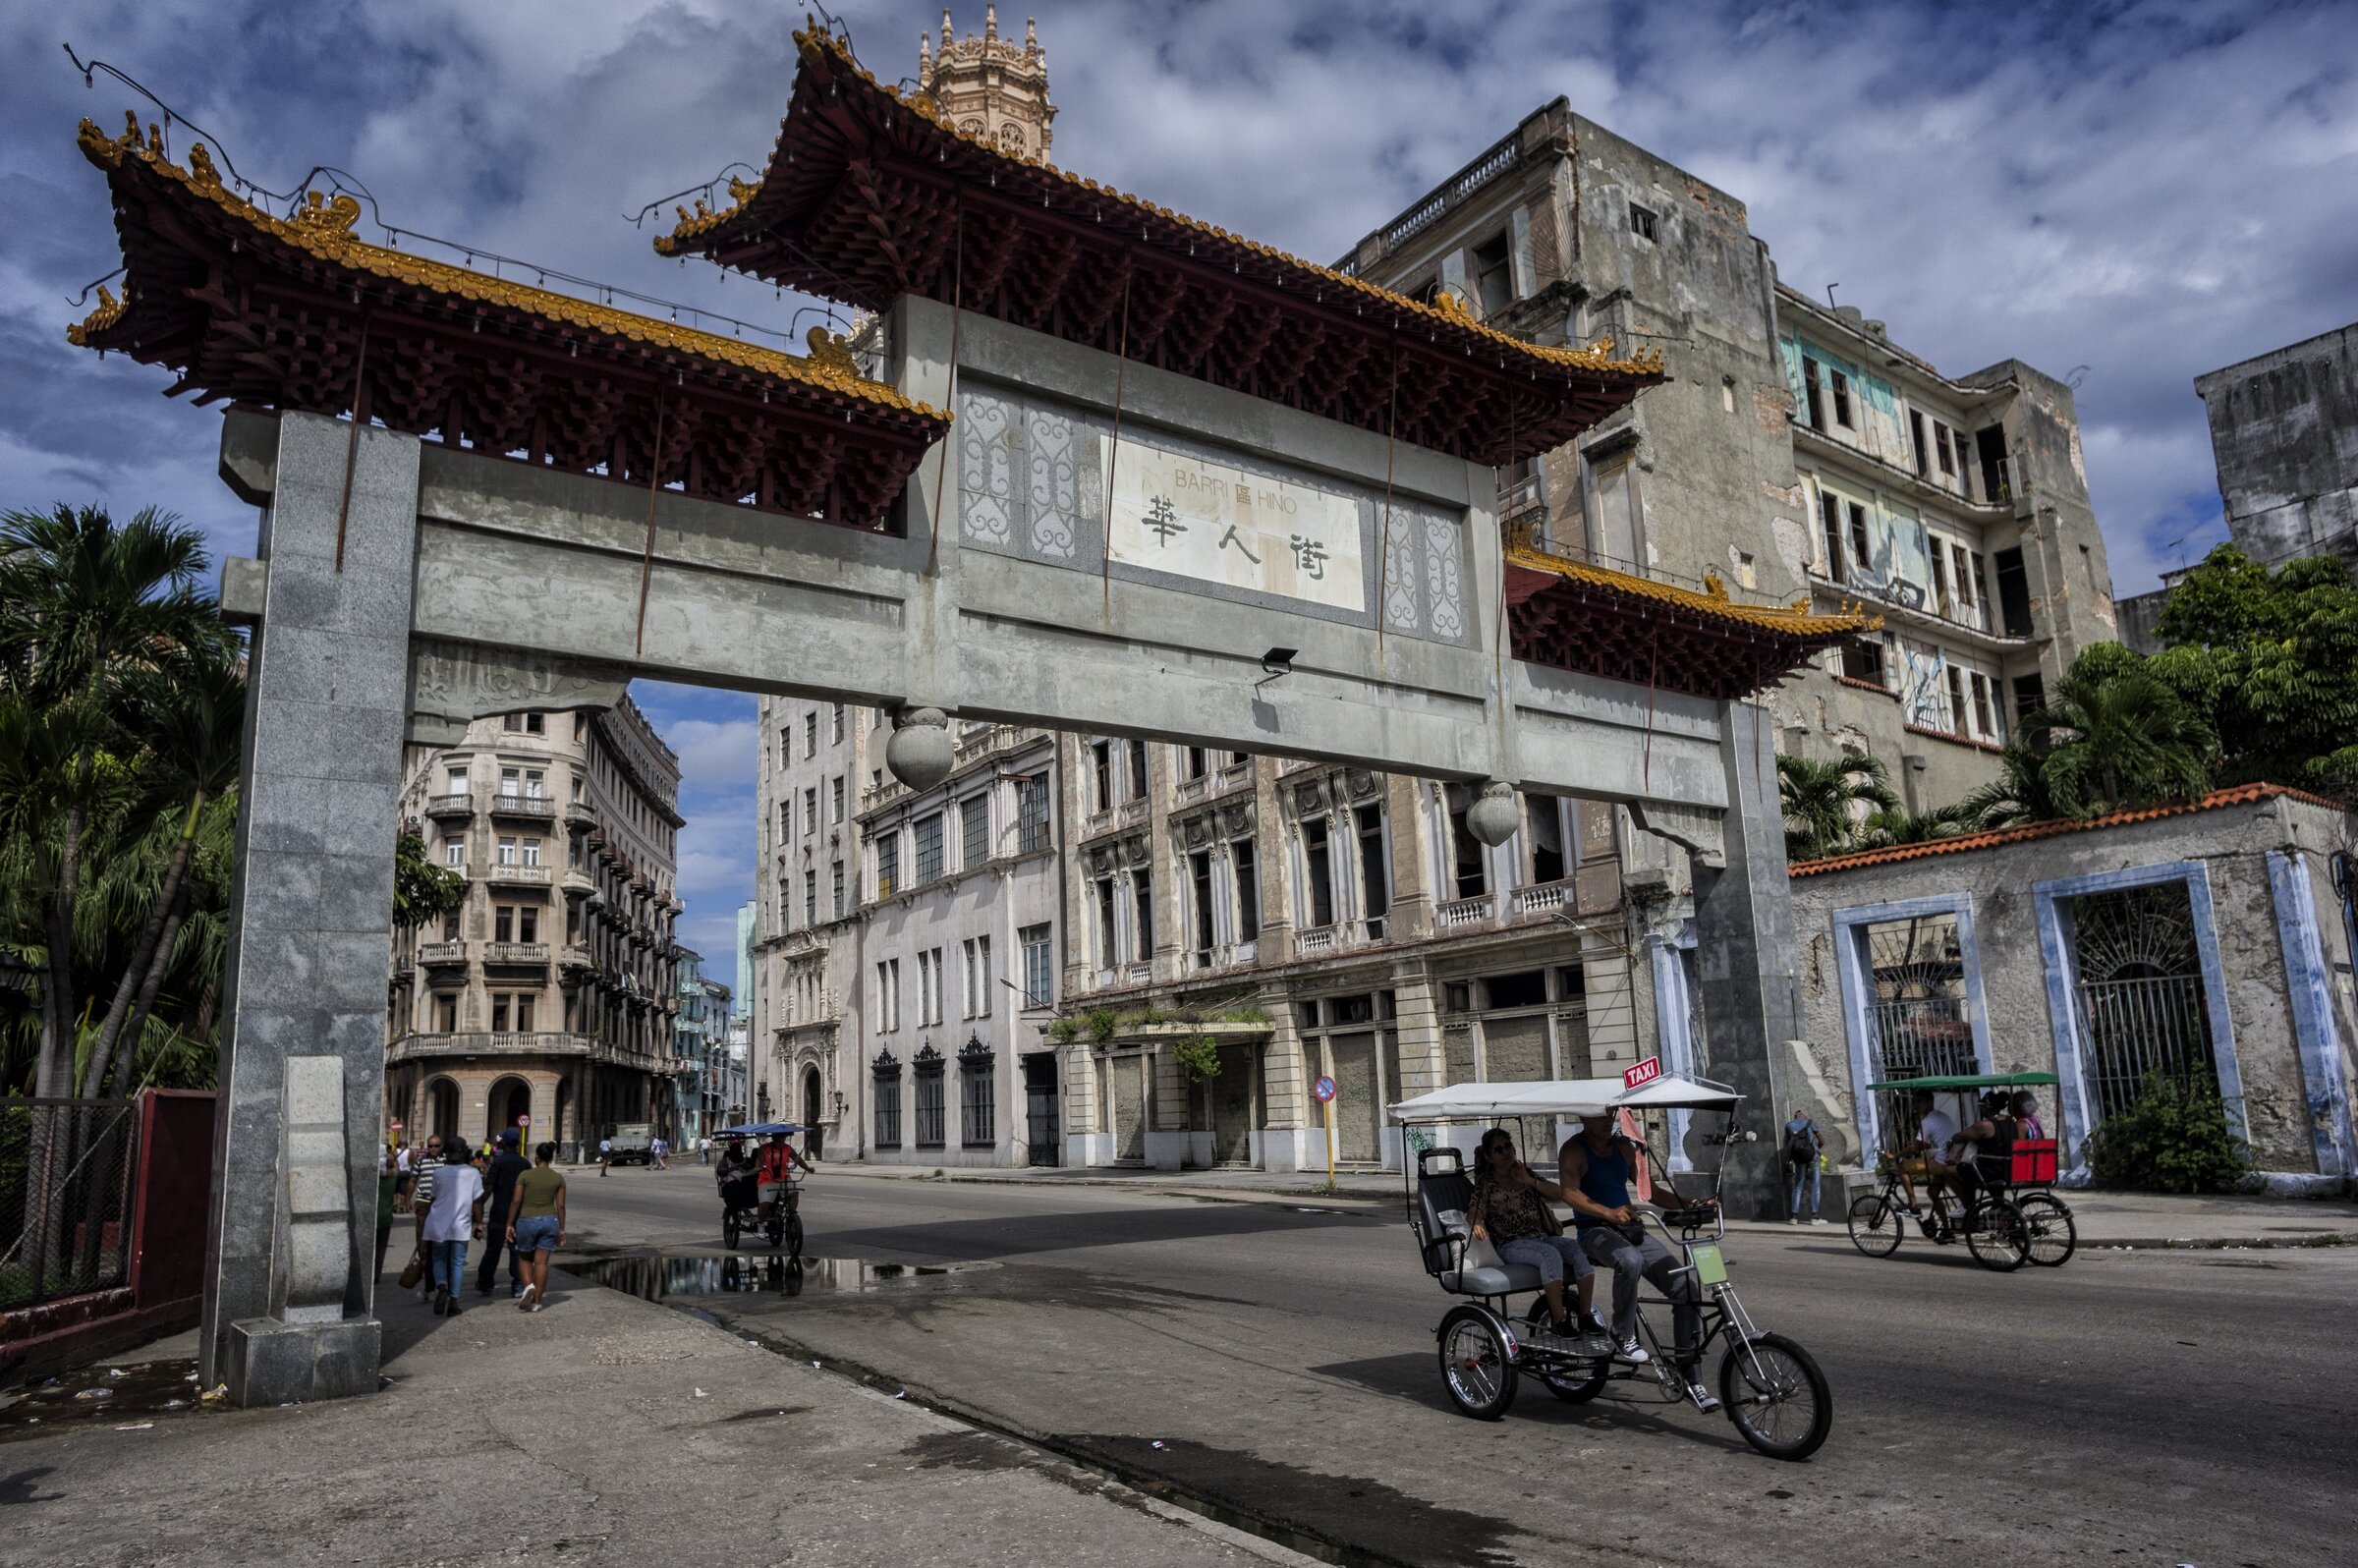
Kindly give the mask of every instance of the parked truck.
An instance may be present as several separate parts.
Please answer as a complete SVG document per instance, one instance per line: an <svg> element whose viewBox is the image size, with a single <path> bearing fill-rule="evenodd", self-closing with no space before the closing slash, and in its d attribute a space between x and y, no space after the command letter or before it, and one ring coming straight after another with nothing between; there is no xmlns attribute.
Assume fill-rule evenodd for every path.
<svg viewBox="0 0 2358 1568"><path fill-rule="evenodd" d="M645 1122L616 1123L608 1135L610 1142L610 1163L617 1164L632 1162L646 1164L651 1161L652 1124Z"/></svg>

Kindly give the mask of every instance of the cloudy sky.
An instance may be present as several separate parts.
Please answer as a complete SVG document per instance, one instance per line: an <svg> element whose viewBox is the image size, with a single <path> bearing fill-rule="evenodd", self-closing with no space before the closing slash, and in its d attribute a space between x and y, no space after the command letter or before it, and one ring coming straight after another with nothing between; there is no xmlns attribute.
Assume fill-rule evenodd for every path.
<svg viewBox="0 0 2358 1568"><path fill-rule="evenodd" d="M1332 258L1558 93L1580 111L1745 199L1786 281L1886 319L1896 340L1955 372L2017 356L2057 374L2076 373L2091 487L2123 595L2223 535L2195 374L2358 318L2358 31L2347 4L1721 5L1359 0L1039 0L1064 165L1316 259ZM103 77L88 89L59 42L131 73L218 140L250 179L283 189L319 163L357 175L389 222L783 327L789 306L702 266L659 262L626 214L769 147L788 93L800 6L772 0L415 0L364 8L223 0L87 0L72 10L15 1L0 13L0 504L165 505L205 528L218 554L250 552L254 523L212 478L213 415L159 400L162 372L68 349L69 299L117 263L100 181L71 144L81 115L115 128L133 95ZM754 735L750 699L646 686L639 695L684 758L686 937L730 973L735 907L752 893ZM918 32L940 25L937 8L853 0L840 8L863 59L885 81L914 71ZM959 29L980 28L981 5L960 5Z"/></svg>

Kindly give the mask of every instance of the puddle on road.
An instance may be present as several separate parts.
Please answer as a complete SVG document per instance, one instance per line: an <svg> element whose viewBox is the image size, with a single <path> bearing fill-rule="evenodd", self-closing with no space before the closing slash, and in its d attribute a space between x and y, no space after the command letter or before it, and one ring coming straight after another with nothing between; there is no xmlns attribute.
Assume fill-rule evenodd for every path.
<svg viewBox="0 0 2358 1568"><path fill-rule="evenodd" d="M654 1254L559 1260L559 1266L596 1284L657 1303L670 1298L763 1294L797 1297L806 1294L856 1292L904 1285L962 1272L997 1268L996 1262L974 1261L933 1264L906 1264L851 1259L786 1258L770 1255Z"/></svg>
<svg viewBox="0 0 2358 1568"><path fill-rule="evenodd" d="M0 1394L0 1441L37 1436L63 1429L128 1427L136 1432L159 1416L188 1414L198 1408L199 1395L195 1359L117 1366L91 1365L61 1375L39 1378Z"/></svg>

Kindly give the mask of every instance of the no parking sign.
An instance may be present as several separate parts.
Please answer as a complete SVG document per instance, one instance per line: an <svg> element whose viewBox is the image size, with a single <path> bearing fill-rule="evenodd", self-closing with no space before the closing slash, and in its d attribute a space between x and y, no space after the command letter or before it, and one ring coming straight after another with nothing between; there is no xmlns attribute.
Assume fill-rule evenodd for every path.
<svg viewBox="0 0 2358 1568"><path fill-rule="evenodd" d="M1331 1077L1321 1076L1316 1082L1313 1089L1314 1098L1322 1103L1331 1102L1336 1096L1337 1091L1335 1082Z"/></svg>

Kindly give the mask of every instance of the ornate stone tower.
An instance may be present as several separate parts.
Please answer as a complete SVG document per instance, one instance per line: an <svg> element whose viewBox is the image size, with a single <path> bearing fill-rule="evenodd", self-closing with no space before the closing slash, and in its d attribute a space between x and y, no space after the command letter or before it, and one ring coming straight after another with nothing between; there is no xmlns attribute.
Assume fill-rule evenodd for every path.
<svg viewBox="0 0 2358 1568"><path fill-rule="evenodd" d="M1051 123L1057 111L1049 100L1044 54L1038 42L1033 21L1027 20L1025 41L1020 48L999 38L994 5L986 5L983 35L955 39L950 11L944 7L939 51L934 50L930 36L922 32L918 82L951 123L964 133L990 139L1011 155L1046 159L1052 144Z"/></svg>

